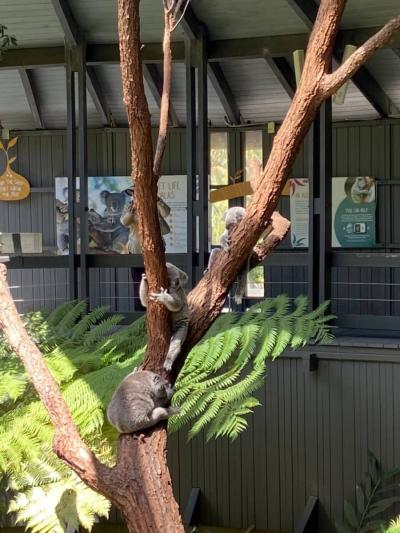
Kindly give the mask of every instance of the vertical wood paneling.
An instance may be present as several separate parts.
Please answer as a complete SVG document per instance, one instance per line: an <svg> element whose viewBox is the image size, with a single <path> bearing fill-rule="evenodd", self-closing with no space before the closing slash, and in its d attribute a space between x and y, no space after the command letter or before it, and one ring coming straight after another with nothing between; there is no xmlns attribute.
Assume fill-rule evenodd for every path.
<svg viewBox="0 0 400 533"><path fill-rule="evenodd" d="M190 447L185 443L183 431L171 445L170 452L175 457L171 463L176 479L178 469L181 496L183 482L187 488L198 485L202 491L201 523L224 527L251 527L291 531L301 515L308 497L312 495L320 499L318 533L335 533L334 521L342 518L344 499L355 501L355 484L362 480L367 466L367 450L371 449L387 468L400 464L400 432L396 430L400 416L400 394L396 385L400 379L400 365L391 363L341 361L320 359L318 372L305 371L301 360L283 358L272 363L261 395L263 406L250 418L247 432L234 442L220 440L204 448L203 437L194 440ZM173 447L179 439L179 450ZM187 505L185 497L180 504Z"/></svg>

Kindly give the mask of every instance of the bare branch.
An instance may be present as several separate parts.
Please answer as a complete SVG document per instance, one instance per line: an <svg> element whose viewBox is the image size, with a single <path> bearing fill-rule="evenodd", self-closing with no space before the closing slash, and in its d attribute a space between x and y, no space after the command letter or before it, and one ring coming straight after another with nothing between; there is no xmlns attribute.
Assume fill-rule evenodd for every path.
<svg viewBox="0 0 400 533"><path fill-rule="evenodd" d="M22 362L35 389L47 410L55 430L53 444L53 450L61 458L76 472L87 485L104 494L108 484L106 480L111 474L112 470L100 462L89 448L82 440L61 393L58 385L49 371L46 365L42 354L27 333L13 301L7 282L7 270L5 264L0 264L0 327L9 345Z"/></svg>
<svg viewBox="0 0 400 533"><path fill-rule="evenodd" d="M396 33L400 31L400 15L389 21L382 29L369 39L360 47L335 71L331 74L325 75L322 84L322 89L327 97L333 94L348 80L352 77L355 73L368 59L375 51L382 47L393 38Z"/></svg>
<svg viewBox="0 0 400 533"><path fill-rule="evenodd" d="M160 120L159 131L153 167L154 176L158 179L161 172L161 165L166 145L169 111L170 95L172 75L172 61L171 40L171 36L174 20L174 18L171 12L171 8L167 10L164 3L164 27L163 50L163 85L160 110Z"/></svg>

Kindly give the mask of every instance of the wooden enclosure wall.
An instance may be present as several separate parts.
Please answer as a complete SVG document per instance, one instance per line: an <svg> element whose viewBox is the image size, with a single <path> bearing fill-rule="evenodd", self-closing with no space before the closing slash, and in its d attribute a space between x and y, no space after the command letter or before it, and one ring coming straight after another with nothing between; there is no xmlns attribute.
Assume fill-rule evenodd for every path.
<svg viewBox="0 0 400 533"><path fill-rule="evenodd" d="M257 408L246 432L232 444L223 439L206 443L203 434L187 444L185 432L171 436L170 458L174 487L184 509L191 487L198 487L202 489L201 511L202 523L246 528L252 525L260 529L291 531L301 516L309 496L317 496L319 500L318 533L335 533L334 520L342 518L344 498L355 503L355 485L362 480L367 467L367 450L371 449L387 468L400 465L400 393L399 388L400 362L383 362L385 352L359 351L358 360L354 361L354 349L350 352L342 348L340 354L320 354L318 371L310 372L303 369L303 361L299 358L283 356L270 365L264 388L259 395L262 406ZM392 355L392 361L398 360L398 352Z"/></svg>
<svg viewBox="0 0 400 533"><path fill-rule="evenodd" d="M264 389L261 393L262 407L257 409L246 433L231 445L225 440L205 444L202 436L188 444L184 433L171 437L170 459L177 496L184 508L191 486L202 488L202 522L216 525L290 529L300 516L309 495L320 497L320 533L331 533L334 517L341 517L344 499L354 500L354 488L366 467L367 448L371 449L388 466L400 465L400 433L397 429L400 418L400 367L395 350L367 348L355 358L355 350L340 347L340 352L323 352L317 372L304 371L300 353L294 357L285 356L271 365ZM340 315L381 317L385 320L400 314L400 266L398 255L400 248L400 122L335 124L333 139L333 176L370 175L395 183L378 186L378 232L380 247L355 261L344 251L337 252L332 274L333 310ZM65 137L62 132L24 133L18 140L16 170L27 177L34 187L53 188L55 177L65 175ZM64 268L10 269L10 284L21 311L46 307L51 308L65 300L68 293L68 272ZM0 232L38 231L43 233L44 247L55 247L54 191L32 193L25 202L0 203ZM106 132L91 131L89 135L89 175L128 175L130 169L128 136L126 131ZM115 311L132 311L132 286L128 268L90 269L91 305L109 305ZM307 291L307 268L299 258L305 255L293 250L290 263L280 261L278 252L266 268L266 288L268 296L287 291L292 297ZM185 173L185 132L177 129L169 137L163 172L167 174ZM303 149L293 171L294 177L307 177L307 156ZM283 198L279 204L283 214L289 215L289 198ZM272 140L264 133L265 158ZM372 264L375 252L380 256L380 267Z"/></svg>

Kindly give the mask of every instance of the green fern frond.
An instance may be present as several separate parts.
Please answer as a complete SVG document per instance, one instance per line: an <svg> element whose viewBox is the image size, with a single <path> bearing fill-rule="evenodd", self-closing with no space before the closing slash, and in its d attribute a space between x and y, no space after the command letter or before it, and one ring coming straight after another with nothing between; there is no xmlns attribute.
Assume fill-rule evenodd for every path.
<svg viewBox="0 0 400 533"><path fill-rule="evenodd" d="M104 339L110 335L114 331L116 326L125 318L121 315L113 315L103 320L97 325L95 326L83 336L83 345L85 349L89 349L95 345L99 341Z"/></svg>
<svg viewBox="0 0 400 533"><path fill-rule="evenodd" d="M66 336L69 338L73 327L76 323L84 314L87 308L87 304L86 301L78 301L61 319L55 327L54 329L57 336Z"/></svg>
<svg viewBox="0 0 400 533"><path fill-rule="evenodd" d="M79 300L72 300L64 303L58 307L53 311L49 315L46 320L47 324L52 328L57 327L61 321L77 304Z"/></svg>
<svg viewBox="0 0 400 533"><path fill-rule="evenodd" d="M93 326L103 320L106 315L108 310L108 306L104 306L96 308L86 315L78 322L72 327L71 341L74 342L81 340L86 332L90 330L92 326Z"/></svg>

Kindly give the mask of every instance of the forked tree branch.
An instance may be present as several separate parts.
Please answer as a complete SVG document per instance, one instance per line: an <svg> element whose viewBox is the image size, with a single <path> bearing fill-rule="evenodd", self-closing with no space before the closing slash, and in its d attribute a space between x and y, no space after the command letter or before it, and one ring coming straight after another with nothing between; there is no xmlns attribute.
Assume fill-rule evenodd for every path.
<svg viewBox="0 0 400 533"><path fill-rule="evenodd" d="M392 39L395 34L400 30L400 15L390 21L379 31L361 46L336 70L331 74L325 75L322 85L322 90L326 96L330 96L336 92L347 80L349 80L374 52L381 48Z"/></svg>
<svg viewBox="0 0 400 533"><path fill-rule="evenodd" d="M46 365L42 354L27 333L25 327L13 301L7 282L7 270L5 264L0 264L0 329L11 348L21 361L39 397L47 410L55 430L53 441L53 450L63 460L79 475L84 482L92 488L104 494L108 486L107 479L113 478L112 469L101 463L80 437L78 430L72 418L68 407L61 394L59 386L51 374Z"/></svg>

